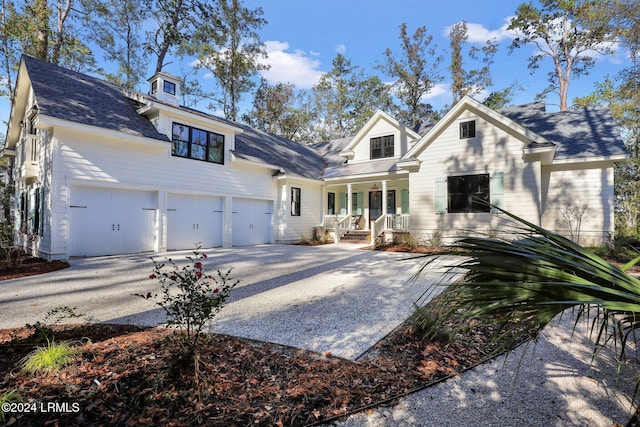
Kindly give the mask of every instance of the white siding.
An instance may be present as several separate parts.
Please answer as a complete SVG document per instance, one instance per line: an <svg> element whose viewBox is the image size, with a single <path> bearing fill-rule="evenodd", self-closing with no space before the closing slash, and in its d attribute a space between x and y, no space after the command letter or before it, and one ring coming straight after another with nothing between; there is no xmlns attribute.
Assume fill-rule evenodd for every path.
<svg viewBox="0 0 640 427"><path fill-rule="evenodd" d="M602 245L614 230L614 187L613 168L610 163L590 164L588 170L585 165L556 165L543 168L543 195L544 209L542 226L576 240L580 236L579 243L583 245ZM569 220L573 222L573 226L569 227ZM581 226L576 224L581 218ZM582 207L587 207L583 212Z"/></svg>
<svg viewBox="0 0 640 427"><path fill-rule="evenodd" d="M499 227L503 216L489 213L455 213L435 214L435 194L436 178L459 175L504 173L504 208L538 225L541 217L540 198L540 162L523 160L524 142L508 131L468 111L464 111L447 126L418 156L422 162L419 171L410 175L410 199L412 228L419 234L427 236L438 230L446 237L454 237L465 230L475 230L482 232ZM476 137L469 139L459 139L459 122L476 119Z"/></svg>
<svg viewBox="0 0 640 427"><path fill-rule="evenodd" d="M51 178L55 192L51 210L56 223L52 225L52 251L68 254L69 233L68 228L69 186L74 185L88 185L120 189L157 191L159 199L159 248L166 248L166 193L177 193L203 196L260 198L275 201L277 185L269 169L247 164L232 163L227 151L224 165L170 156L171 146L170 142L141 143L123 138L119 139L77 130L56 128L53 140L54 165ZM225 232L230 233L231 212L225 211ZM224 244L231 244L230 235L224 238Z"/></svg>
<svg viewBox="0 0 640 427"><path fill-rule="evenodd" d="M278 209L275 218L276 242L296 242L300 241L302 237L311 238L312 234L313 228L321 225L322 221L322 212L323 196L322 187L320 183L292 179L285 182L280 183L278 198ZM301 189L301 209L300 216L295 216L291 215L291 187L296 187Z"/></svg>

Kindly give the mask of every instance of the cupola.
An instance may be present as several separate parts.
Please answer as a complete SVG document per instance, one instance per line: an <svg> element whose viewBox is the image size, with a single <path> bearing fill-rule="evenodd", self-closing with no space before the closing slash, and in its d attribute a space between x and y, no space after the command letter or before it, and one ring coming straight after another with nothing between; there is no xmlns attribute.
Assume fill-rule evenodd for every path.
<svg viewBox="0 0 640 427"><path fill-rule="evenodd" d="M158 72L148 80L150 83L150 95L161 101L177 106L179 105L180 93L180 86L181 80L173 75L163 72Z"/></svg>

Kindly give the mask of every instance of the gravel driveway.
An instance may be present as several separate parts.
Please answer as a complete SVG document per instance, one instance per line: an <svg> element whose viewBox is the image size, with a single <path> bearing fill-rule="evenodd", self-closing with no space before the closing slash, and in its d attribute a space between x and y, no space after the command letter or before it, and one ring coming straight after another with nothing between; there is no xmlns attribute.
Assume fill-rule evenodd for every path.
<svg viewBox="0 0 640 427"><path fill-rule="evenodd" d="M412 302L422 293L427 283L441 277L442 271L429 273L417 283L407 282L421 264L421 259L408 259L406 254L366 251L347 245L329 245L314 247L279 245L265 245L241 248L208 250L204 269L233 267L233 277L242 281L233 291L229 302L211 326L213 331L294 346L354 359L407 318L412 311ZM337 424L344 427L375 426L594 426L611 427L615 422L625 425L632 411L630 402L639 370L637 358L624 366L617 383L615 361L610 352L591 363L591 346L584 326L572 337L572 321L566 317L545 329L534 352L520 347L508 359L500 358L438 385L410 395L393 405L355 415ZM15 327L41 320L46 312L57 305L73 307L92 321L154 325L163 321L163 314L153 303L134 296L154 289L157 284L148 278L153 266L147 255L71 259L71 268L50 274L0 282L0 328ZM167 254L177 261L190 253L184 250ZM162 259L164 254L155 254L155 258Z"/></svg>

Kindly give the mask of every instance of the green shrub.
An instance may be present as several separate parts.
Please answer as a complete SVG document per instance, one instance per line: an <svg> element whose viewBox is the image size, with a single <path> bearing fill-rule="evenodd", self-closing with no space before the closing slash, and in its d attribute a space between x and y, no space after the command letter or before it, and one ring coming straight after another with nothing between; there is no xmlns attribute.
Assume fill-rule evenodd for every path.
<svg viewBox="0 0 640 427"><path fill-rule="evenodd" d="M11 403L17 403L23 401L22 397L18 394L16 390L11 390L3 393L0 397L0 422L5 422L5 411L3 410L4 404Z"/></svg>
<svg viewBox="0 0 640 427"><path fill-rule="evenodd" d="M78 349L74 347L73 343L66 341L57 343L53 340L48 340L47 345L43 347L39 347L30 353L21 361L22 367L22 371L32 375L44 374L48 374L59 371L62 368L75 362L79 353Z"/></svg>
<svg viewBox="0 0 640 427"><path fill-rule="evenodd" d="M70 318L78 318L83 316L83 314L78 314L74 311L76 307L72 308L65 306L58 306L48 311L45 315L42 320L38 321L33 324L26 324L25 327L32 330L32 334L37 341L43 342L53 338L54 332L51 326L59 324L62 320Z"/></svg>
<svg viewBox="0 0 640 427"><path fill-rule="evenodd" d="M427 307L415 305L415 309L409 320L414 333L429 341L449 343L452 338L452 333L451 329L442 326L438 315Z"/></svg>
<svg viewBox="0 0 640 427"><path fill-rule="evenodd" d="M179 266L169 258L165 259L168 264L158 262L151 258L154 265L153 273L148 277L159 281L161 292L160 296L149 291L146 295L135 294L146 299L154 298L156 304L164 310L167 318L165 324L170 327L181 329L182 333L177 336L175 342L177 346L177 357L187 360L193 360L197 353L197 346L206 322L212 320L219 312L228 298L231 290L238 284L239 280L232 280L230 276L231 269L223 274L219 269L215 275L210 275L205 273L203 261L207 258L206 253L201 252L198 244L192 255L185 258L190 262L184 266Z"/></svg>

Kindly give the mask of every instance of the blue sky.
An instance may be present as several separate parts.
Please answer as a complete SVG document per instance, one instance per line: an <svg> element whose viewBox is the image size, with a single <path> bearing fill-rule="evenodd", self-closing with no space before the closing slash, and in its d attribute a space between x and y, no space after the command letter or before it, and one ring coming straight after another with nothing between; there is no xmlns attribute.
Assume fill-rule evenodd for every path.
<svg viewBox="0 0 640 427"><path fill-rule="evenodd" d="M508 47L514 35L505 29L521 1L491 0L454 0L449 2L417 0L326 0L322 1L302 0L244 0L247 7L262 7L268 23L260 32L262 41L267 45L271 69L263 74L271 83L292 82L299 88L309 88L318 81L320 74L331 69L331 63L337 52L343 53L353 64L361 67L369 74L375 74L386 80L373 66L383 60L383 52L387 48L399 53L399 26L406 22L409 34L424 25L445 58L443 65L445 74L449 59L448 28L460 21L467 21L469 41L481 46L490 38L499 41L499 50L491 70L494 81L493 90L500 90L517 81L524 88L513 102L517 104L532 102L536 94L547 86L547 72L552 69L549 61L531 76L527 67L527 58L535 51L533 46L522 48L508 56ZM608 74L613 75L628 65L623 51L614 56L601 58L590 75L572 80L569 92L570 99L593 92L595 83ZM436 87L426 100L438 108L451 102L447 80ZM550 110L558 103L557 95L552 94L546 99Z"/></svg>
<svg viewBox="0 0 640 427"><path fill-rule="evenodd" d="M385 82L386 78L373 66L383 60L383 52L387 48L399 53L399 26L405 22L411 35L419 26L426 26L428 33L432 35L440 53L445 56L442 72L446 75L449 58L448 28L460 21L467 21L469 42L481 47L489 38L499 41L499 50L491 70L494 84L489 90L500 90L515 82L523 87L514 100L515 105L534 101L535 95L547 86L547 72L552 69L550 62L545 62L535 74L531 75L527 67L527 58L535 51L533 46L522 48L508 56L508 48L513 36L506 28L521 1L501 0L454 0L447 2L427 0L244 0L245 7L262 7L267 24L260 31L261 40L266 44L269 56L266 61L272 68L262 74L271 84L292 82L300 89L309 89L317 83L322 73L330 70L336 54L340 52L370 75L379 75ZM589 75L572 81L569 91L569 100L591 93L596 82L601 81L607 74L614 75L629 64L624 51L618 51L615 56L601 58ZM438 109L452 102L447 80L436 86L426 100ZM9 114L9 101L3 98L0 102L0 118L7 119ZM549 110L557 109L558 97L552 93L547 99ZM251 95L245 95L241 107L242 112L250 109ZM171 73L181 75L176 61L165 70ZM101 52L95 51L95 57L100 60ZM154 62L150 61L149 74L153 69ZM203 79L203 85L212 84ZM148 91L143 85L139 90ZM205 105L197 108L207 109Z"/></svg>

